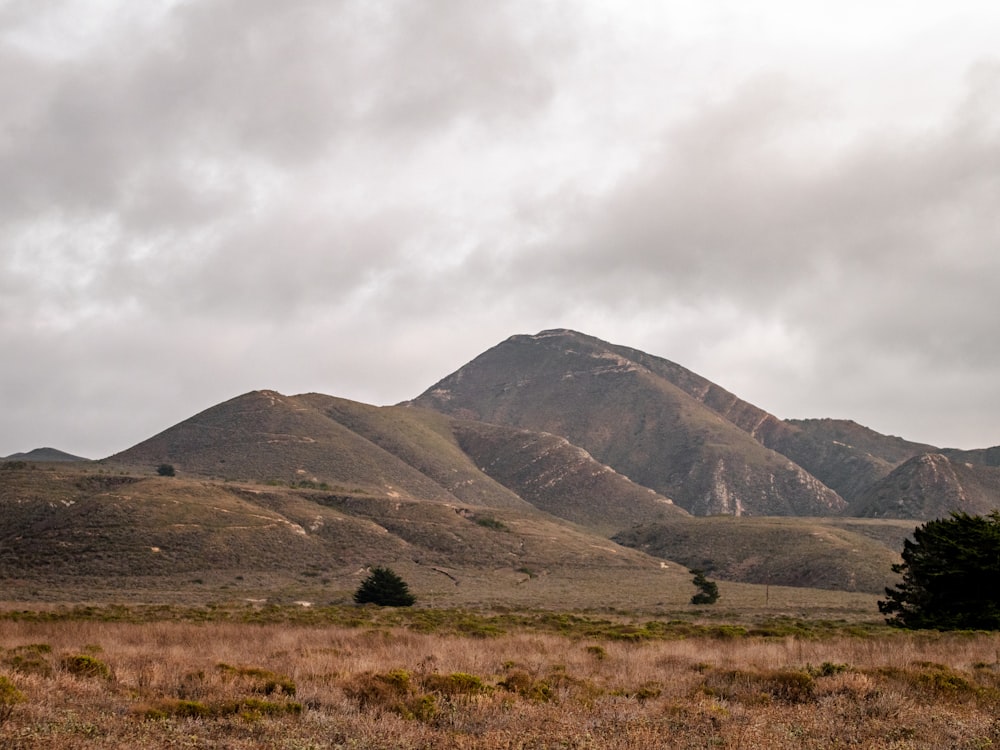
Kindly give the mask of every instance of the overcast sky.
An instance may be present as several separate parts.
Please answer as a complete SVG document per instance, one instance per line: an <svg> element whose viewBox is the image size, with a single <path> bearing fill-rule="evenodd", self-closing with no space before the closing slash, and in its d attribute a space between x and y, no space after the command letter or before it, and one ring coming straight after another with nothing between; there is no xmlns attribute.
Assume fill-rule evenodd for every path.
<svg viewBox="0 0 1000 750"><path fill-rule="evenodd" d="M945 447L1000 445L1000 3L995 0L755 0L556 2L532 0L0 0L0 455L47 445L96 459L126 448L210 406L249 390L316 391L376 404L405 401L509 335L565 326L676 361L782 418L846 417L883 432Z"/></svg>

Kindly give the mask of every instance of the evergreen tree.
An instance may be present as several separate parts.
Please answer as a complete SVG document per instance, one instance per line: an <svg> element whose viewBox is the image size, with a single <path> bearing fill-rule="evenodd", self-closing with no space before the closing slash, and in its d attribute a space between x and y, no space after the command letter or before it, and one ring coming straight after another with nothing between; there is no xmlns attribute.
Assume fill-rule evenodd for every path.
<svg viewBox="0 0 1000 750"><path fill-rule="evenodd" d="M370 574L361 584L354 595L354 601L359 604L371 603L381 606L392 606L397 607L412 606L415 602L415 598L409 591L408 586L402 578L389 568L375 567Z"/></svg>
<svg viewBox="0 0 1000 750"><path fill-rule="evenodd" d="M1000 630L1000 511L994 511L988 516L972 516L965 513L952 513L950 518L930 521L915 529L912 541L906 539L902 554L903 562L893 566L892 571L902 575L902 582L895 587L886 589L887 598L877 604L889 624L907 628L964 629Z"/></svg>
<svg viewBox="0 0 1000 750"><path fill-rule="evenodd" d="M699 588L699 592L692 597L691 603L696 605L707 604L713 604L718 600L719 596L718 587L716 583L707 579L704 575L703 571L696 569L688 571L694 575L693 584Z"/></svg>

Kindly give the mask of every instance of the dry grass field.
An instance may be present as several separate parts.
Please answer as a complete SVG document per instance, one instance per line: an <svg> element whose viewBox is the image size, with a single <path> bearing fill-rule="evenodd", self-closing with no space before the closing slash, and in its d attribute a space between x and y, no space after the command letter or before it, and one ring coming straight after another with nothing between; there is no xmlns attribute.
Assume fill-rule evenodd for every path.
<svg viewBox="0 0 1000 750"><path fill-rule="evenodd" d="M354 748L359 750L399 748L537 749L754 748L993 748L1000 744L1000 636L992 634L918 634L874 628L861 635L846 625L796 636L765 629L647 623L641 628L613 628L614 622L550 613L533 620L509 615L491 636L486 616L467 615L469 635L445 623L450 616L426 611L395 620L365 614L354 624L305 624L295 619L266 623L166 619L135 622L5 616L0 619L0 746L6 750L100 748Z"/></svg>

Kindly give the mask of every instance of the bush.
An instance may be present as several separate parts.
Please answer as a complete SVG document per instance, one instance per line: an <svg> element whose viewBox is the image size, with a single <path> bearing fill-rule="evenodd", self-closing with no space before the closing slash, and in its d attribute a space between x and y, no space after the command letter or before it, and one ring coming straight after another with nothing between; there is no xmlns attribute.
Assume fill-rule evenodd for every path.
<svg viewBox="0 0 1000 750"><path fill-rule="evenodd" d="M450 697L462 695L478 695L488 693L490 689L479 677L465 673L457 672L449 674L431 674L424 677L421 681L424 688L429 691Z"/></svg>
<svg viewBox="0 0 1000 750"><path fill-rule="evenodd" d="M160 465L157 469L157 473L159 476L172 477L176 475L176 472L174 466L170 464L165 463Z"/></svg>
<svg viewBox="0 0 1000 750"><path fill-rule="evenodd" d="M61 665L64 670L76 676L85 677L91 677L103 679L111 679L111 671L108 665L93 656L82 654L64 656L61 661Z"/></svg>
<svg viewBox="0 0 1000 750"><path fill-rule="evenodd" d="M217 668L225 675L240 682L252 692L266 695L281 694L293 697L296 693L296 685L291 678L266 669L253 667L238 667L229 665L225 663L220 663Z"/></svg>
<svg viewBox="0 0 1000 750"><path fill-rule="evenodd" d="M791 670L757 671L731 670L710 671L702 687L704 693L730 701L739 702L745 705L765 705L775 701L790 704L798 704L810 702L814 699L815 682L807 672Z"/></svg>
<svg viewBox="0 0 1000 750"><path fill-rule="evenodd" d="M474 520L476 524L485 528L497 531L502 531L506 532L510 531L509 527L501 521L498 520L491 517L479 517Z"/></svg>
<svg viewBox="0 0 1000 750"><path fill-rule="evenodd" d="M44 677L51 677L52 669L48 656L52 650L48 644L30 644L24 646L20 646L10 650L4 656L2 660L3 664L13 670L25 674L34 674Z"/></svg>
<svg viewBox="0 0 1000 750"><path fill-rule="evenodd" d="M402 578L389 568L375 567L369 576L362 583L353 596L355 603L362 604L371 603L380 606L407 607L415 604L415 598L409 591L408 586Z"/></svg>
<svg viewBox="0 0 1000 750"><path fill-rule="evenodd" d="M358 675L344 686L344 694L350 699L356 701L362 710L382 709L391 711L407 719L429 721L437 714L437 702L434 695L420 693L413 684L409 672L402 670L394 670L387 673Z"/></svg>
<svg viewBox="0 0 1000 750"><path fill-rule="evenodd" d="M26 701L26 697L9 679L4 676L0 675L0 727L9 719L13 712L15 705Z"/></svg>

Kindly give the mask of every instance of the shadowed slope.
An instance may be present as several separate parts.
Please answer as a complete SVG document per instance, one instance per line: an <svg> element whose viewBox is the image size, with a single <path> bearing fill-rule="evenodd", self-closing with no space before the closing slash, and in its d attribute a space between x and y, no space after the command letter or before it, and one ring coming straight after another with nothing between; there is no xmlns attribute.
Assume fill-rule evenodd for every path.
<svg viewBox="0 0 1000 750"><path fill-rule="evenodd" d="M662 495L634 483L612 469L597 462L590 454L561 437L545 433L474 422L455 421L455 430L461 447L478 462L484 472L515 491L532 505L556 516L567 519L600 533L608 535L636 524L687 514Z"/></svg>

